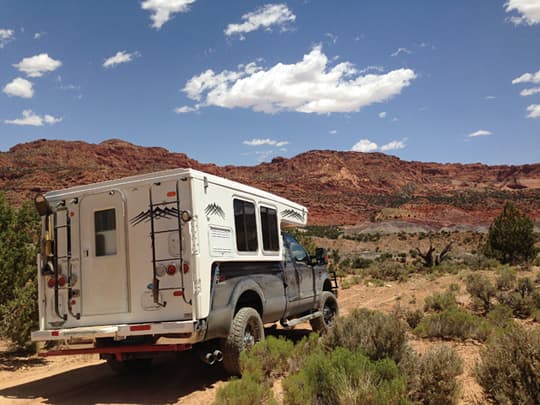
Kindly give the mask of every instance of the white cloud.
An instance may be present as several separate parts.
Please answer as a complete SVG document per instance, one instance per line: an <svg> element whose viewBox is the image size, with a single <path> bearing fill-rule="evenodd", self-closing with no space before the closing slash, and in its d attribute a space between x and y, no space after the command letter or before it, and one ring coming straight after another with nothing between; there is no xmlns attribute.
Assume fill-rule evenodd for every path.
<svg viewBox="0 0 540 405"><path fill-rule="evenodd" d="M540 104L534 104L529 106L528 105L527 112L529 112L530 113L526 116L529 118L540 118Z"/></svg>
<svg viewBox="0 0 540 405"><path fill-rule="evenodd" d="M390 55L391 56L393 57L398 56L401 54L410 54L413 52L406 48L398 48L395 52Z"/></svg>
<svg viewBox="0 0 540 405"><path fill-rule="evenodd" d="M141 8L145 10L150 10L152 13L151 18L153 22L152 27L159 30L166 22L170 20L173 14L180 13L184 13L189 11L189 6L197 0L146 0L141 3Z"/></svg>
<svg viewBox="0 0 540 405"><path fill-rule="evenodd" d="M492 132L488 130L480 130L473 132L468 135L468 137L475 137L484 136L488 136L492 135Z"/></svg>
<svg viewBox="0 0 540 405"><path fill-rule="evenodd" d="M197 111L198 109L197 107L183 106L181 107L179 107L174 110L176 113L181 114L193 112Z"/></svg>
<svg viewBox="0 0 540 405"><path fill-rule="evenodd" d="M535 87L537 88L530 88L522 90L520 93L521 96L530 96L535 94L540 93L540 87Z"/></svg>
<svg viewBox="0 0 540 405"><path fill-rule="evenodd" d="M16 78L9 83L3 88L3 92L9 96L14 96L24 98L32 98L34 93L33 88L33 83L23 78Z"/></svg>
<svg viewBox="0 0 540 405"><path fill-rule="evenodd" d="M44 73L53 71L59 68L63 63L52 58L48 56L49 55L44 53L35 56L22 59L18 64L12 65L20 71L26 73L30 77L41 77Z"/></svg>
<svg viewBox="0 0 540 405"><path fill-rule="evenodd" d="M362 139L354 145L353 146L351 150L353 151L360 152L372 152L377 150L379 146L375 143L367 139Z"/></svg>
<svg viewBox="0 0 540 405"><path fill-rule="evenodd" d="M490 95L483 97L487 100L491 100L496 99L496 97L491 95Z"/></svg>
<svg viewBox="0 0 540 405"><path fill-rule="evenodd" d="M130 62L135 58L141 56L140 52L136 51L132 53L129 53L125 51L120 51L115 54L115 55L108 58L104 61L103 66L105 68L109 68L114 67L119 64Z"/></svg>
<svg viewBox="0 0 540 405"><path fill-rule="evenodd" d="M338 36L332 33L327 32L327 33L324 34L330 41L332 44L336 44L338 39Z"/></svg>
<svg viewBox="0 0 540 405"><path fill-rule="evenodd" d="M250 140L244 140L242 143L249 146L256 146L269 145L278 147L282 147L290 143L287 141L278 141L267 138L265 139L254 138Z"/></svg>
<svg viewBox="0 0 540 405"><path fill-rule="evenodd" d="M525 25L532 25L540 23L540 2L537 0L509 0L505 5L506 12L509 13L515 11L521 15L509 17L509 20L516 25L524 24Z"/></svg>
<svg viewBox="0 0 540 405"><path fill-rule="evenodd" d="M386 144L379 147L376 143L371 141L368 139L363 139L356 143L351 149L352 151L361 152L373 152L379 150L383 152L387 152L389 151L403 149L407 147L406 142L407 138L400 140L394 140Z"/></svg>
<svg viewBox="0 0 540 405"><path fill-rule="evenodd" d="M513 80L512 79L512 84L527 83L532 83L536 84L540 83L540 70L535 73L525 73L522 75Z"/></svg>
<svg viewBox="0 0 540 405"><path fill-rule="evenodd" d="M14 39L14 31L10 29L0 29L0 49L4 48L6 44Z"/></svg>
<svg viewBox="0 0 540 405"><path fill-rule="evenodd" d="M388 100L397 95L417 77L412 69L399 69L380 75L375 74L359 75L353 65L348 62L339 63L333 67L328 67L328 58L322 51L320 46L316 46L296 64L279 63L265 70L254 62L244 66L238 71L223 71L219 73L209 70L191 78L182 89L190 99L201 102L200 106L217 106L225 108L250 108L256 111L271 113L283 111L324 114L338 112L355 112L368 105Z"/></svg>
<svg viewBox="0 0 540 405"><path fill-rule="evenodd" d="M45 34L46 36L46 32L39 32L35 33L33 38L36 40L42 38Z"/></svg>
<svg viewBox="0 0 540 405"><path fill-rule="evenodd" d="M406 139L401 139L403 140L395 140L381 146L380 149L382 152L389 151L403 149L406 147Z"/></svg>
<svg viewBox="0 0 540 405"><path fill-rule="evenodd" d="M383 119L387 116L387 112L380 112L378 115L379 118Z"/></svg>
<svg viewBox="0 0 540 405"><path fill-rule="evenodd" d="M382 66L370 65L365 68L360 70L358 73L361 74L368 73L371 71L379 72L379 73L384 71L384 67Z"/></svg>
<svg viewBox="0 0 540 405"><path fill-rule="evenodd" d="M285 4L267 4L254 11L246 14L245 13L242 17L243 22L239 24L229 24L224 32L226 36L239 35L242 40L244 38L242 34L251 32L262 28L268 30L270 30L272 26L276 26L280 27L282 31L287 29L285 24L295 22L296 17L288 8Z"/></svg>
<svg viewBox="0 0 540 405"><path fill-rule="evenodd" d="M24 110L22 113L22 118L18 118L13 120L5 120L4 123L9 124L25 126L42 126L45 124L52 125L61 122L63 118L57 118L53 116L47 114L43 116L36 115L32 110Z"/></svg>
<svg viewBox="0 0 540 405"><path fill-rule="evenodd" d="M330 129L329 134L333 135L337 134L338 131L334 129L332 130L331 131Z"/></svg>

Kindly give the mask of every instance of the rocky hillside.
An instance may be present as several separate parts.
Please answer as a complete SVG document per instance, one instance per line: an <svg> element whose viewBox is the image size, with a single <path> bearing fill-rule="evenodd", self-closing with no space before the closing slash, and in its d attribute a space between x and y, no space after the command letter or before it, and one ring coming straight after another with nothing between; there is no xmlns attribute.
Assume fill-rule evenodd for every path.
<svg viewBox="0 0 540 405"><path fill-rule="evenodd" d="M289 159L279 158L254 166L219 166L201 163L181 153L172 153L163 148L138 146L119 140L111 140L98 144L74 142L38 140L34 142L18 145L0 154L0 186L10 200L19 203L40 192L131 175L178 167L191 167L239 181L279 194L306 205L310 210L310 224L356 224L370 220L396 219L440 226L459 224L485 224L497 215L505 200L512 200L536 219L540 220L540 164L513 166L489 166L481 164L441 164L403 161L396 157L377 153L369 153L326 151L310 151Z"/></svg>

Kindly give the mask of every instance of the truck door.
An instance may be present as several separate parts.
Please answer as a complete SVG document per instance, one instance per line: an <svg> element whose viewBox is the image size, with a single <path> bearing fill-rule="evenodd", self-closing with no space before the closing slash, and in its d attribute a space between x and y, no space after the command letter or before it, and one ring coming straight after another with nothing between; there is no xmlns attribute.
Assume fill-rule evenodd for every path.
<svg viewBox="0 0 540 405"><path fill-rule="evenodd" d="M83 316L120 313L128 311L128 285L126 263L126 241L124 217L125 207L121 194L117 191L106 192L82 197L80 205L81 261L81 284L82 312Z"/></svg>
<svg viewBox="0 0 540 405"><path fill-rule="evenodd" d="M312 297L314 296L314 281L313 268L309 263L309 256L305 250L296 239L289 234L284 233L284 241L285 249L288 249L291 260L295 270L298 289L300 299Z"/></svg>

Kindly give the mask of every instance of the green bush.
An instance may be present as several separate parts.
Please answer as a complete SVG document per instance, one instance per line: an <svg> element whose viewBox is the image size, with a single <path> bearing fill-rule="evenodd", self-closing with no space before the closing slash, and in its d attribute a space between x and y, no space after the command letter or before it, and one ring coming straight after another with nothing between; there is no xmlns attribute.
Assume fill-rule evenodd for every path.
<svg viewBox="0 0 540 405"><path fill-rule="evenodd" d="M484 276L480 274L470 274L466 279L466 290L471 296L473 300L473 304L478 307L482 308L486 315L492 307L492 298L494 298L496 294L495 288L489 280Z"/></svg>
<svg viewBox="0 0 540 405"><path fill-rule="evenodd" d="M449 289L442 293L435 293L432 295L425 298L424 305L424 311L428 312L433 311L442 311L448 309L457 307L457 303L456 298L453 292Z"/></svg>
<svg viewBox="0 0 540 405"><path fill-rule="evenodd" d="M373 278L388 281L403 281L407 279L408 271L406 267L402 264L397 262L391 261L385 261L381 262L376 262L371 265L368 270L368 274Z"/></svg>
<svg viewBox="0 0 540 405"><path fill-rule="evenodd" d="M37 290L35 260L37 249L36 243L39 226L39 222L35 210L30 204L26 204L17 210L10 206L1 193L0 195L0 336L9 340L15 345L21 347L28 346L31 330L36 328L38 315L37 310Z"/></svg>
<svg viewBox="0 0 540 405"><path fill-rule="evenodd" d="M265 384L261 384L256 377L251 374L246 374L240 379L233 379L218 389L214 403L216 405L258 405L262 403L270 403L273 399L273 394L270 388Z"/></svg>
<svg viewBox="0 0 540 405"><path fill-rule="evenodd" d="M365 269L369 267L373 262L373 260L360 257L358 257L354 259L352 263L352 267L358 269Z"/></svg>
<svg viewBox="0 0 540 405"><path fill-rule="evenodd" d="M406 347L406 327L397 317L390 315L386 315L380 312L363 309L354 309L351 314L346 317L338 319L332 329L329 330L327 334L322 337L322 345L328 349L334 349L338 347L343 347L353 351L360 351L368 356L371 360L378 360L389 357L398 363Z"/></svg>
<svg viewBox="0 0 540 405"><path fill-rule="evenodd" d="M408 382L409 398L418 403L433 405L444 404L453 404L457 402L461 387L457 378L463 371L463 362L461 358L454 349L446 346L437 346L430 350L421 357L413 352L409 352L400 363L399 367L402 372L407 378Z"/></svg>
<svg viewBox="0 0 540 405"><path fill-rule="evenodd" d="M476 378L490 398L497 403L510 404L540 404L540 328L528 329L516 326L494 336L487 345L480 353L480 360L475 370Z"/></svg>
<svg viewBox="0 0 540 405"><path fill-rule="evenodd" d="M250 374L256 376L261 373L260 380L263 381L282 376L289 368L288 362L294 347L293 342L282 337L277 338L273 336L269 336L255 345L248 351L243 351L240 358L242 374Z"/></svg>
<svg viewBox="0 0 540 405"><path fill-rule="evenodd" d="M496 286L497 290L502 291L507 291L512 290L515 286L517 278L516 279L516 274L515 270L509 267L504 267L499 270L499 275L496 281Z"/></svg>
<svg viewBox="0 0 540 405"><path fill-rule="evenodd" d="M439 312L425 316L419 324L414 330L415 334L420 337L427 338L456 339L464 340L471 338L481 341L485 341L488 337L490 333L491 327L484 319L468 312L457 308L452 308Z"/></svg>
<svg viewBox="0 0 540 405"><path fill-rule="evenodd" d="M417 310L406 310L404 316L405 319L410 328L414 329L420 322L423 318L424 316L424 312L419 309L415 309Z"/></svg>
<svg viewBox="0 0 540 405"><path fill-rule="evenodd" d="M486 256L494 258L498 260L502 263L508 263L515 264L534 260L538 254L535 245L534 225L532 220L525 214L519 211L511 202L507 202L504 207L501 213L490 226L484 251Z"/></svg>
<svg viewBox="0 0 540 405"><path fill-rule="evenodd" d="M514 324L512 314L513 316L513 311L511 307L503 304L499 304L494 306L492 310L487 314L487 319L494 325L499 328L505 328L510 327Z"/></svg>
<svg viewBox="0 0 540 405"><path fill-rule="evenodd" d="M401 404L406 400L407 392L406 381L400 374L395 362L389 359L373 361L361 353L355 352L342 348L337 348L330 352L320 352L312 355L300 371L285 378L283 382L284 397L287 404L309 404L313 403L328 404Z"/></svg>

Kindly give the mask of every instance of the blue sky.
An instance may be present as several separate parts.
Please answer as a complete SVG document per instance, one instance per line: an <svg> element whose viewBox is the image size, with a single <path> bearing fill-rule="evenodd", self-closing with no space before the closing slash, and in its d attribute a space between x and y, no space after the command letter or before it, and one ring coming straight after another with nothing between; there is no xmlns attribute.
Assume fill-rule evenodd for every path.
<svg viewBox="0 0 540 405"><path fill-rule="evenodd" d="M0 151L19 143L42 138L98 142L115 137L146 146L161 146L207 163L252 165L279 156L289 157L311 149L381 151L408 160L447 162L481 162L491 164L539 162L540 150L540 0L469 1L367 1L291 0L284 2L181 0L110 1L0 0Z"/></svg>

